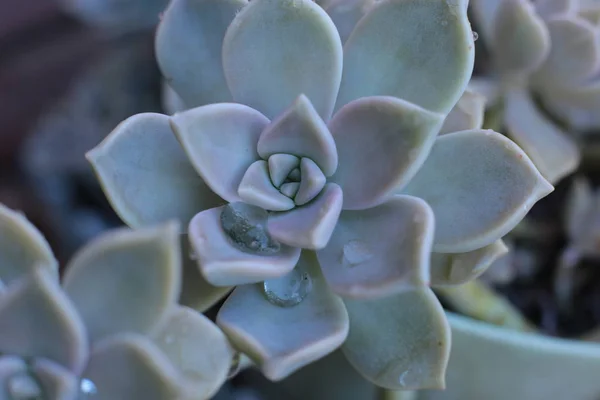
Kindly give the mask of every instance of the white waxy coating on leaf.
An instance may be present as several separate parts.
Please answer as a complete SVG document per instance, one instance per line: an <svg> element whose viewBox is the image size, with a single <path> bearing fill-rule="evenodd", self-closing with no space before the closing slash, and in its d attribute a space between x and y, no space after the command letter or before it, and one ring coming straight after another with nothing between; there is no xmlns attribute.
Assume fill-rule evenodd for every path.
<svg viewBox="0 0 600 400"><path fill-rule="evenodd" d="M433 242L434 224L433 212L423 200L413 197L395 195L389 200L378 206L364 210L342 212L330 241L324 249L317 252L318 259L327 282L334 292L344 297L360 299L387 296L428 284L429 280L429 259Z"/></svg>
<svg viewBox="0 0 600 400"><path fill-rule="evenodd" d="M189 239L196 255L198 264L202 274L209 283L216 286L233 286L263 281L267 279L283 276L294 268L300 256L300 249L293 247L282 245L278 252L271 254L250 253L240 250L232 241L223 230L220 220L223 207L218 207L200 213L191 220L189 227Z"/></svg>
<svg viewBox="0 0 600 400"><path fill-rule="evenodd" d="M393 96L416 104L426 109L442 113L448 113L460 97L467 85L472 71L474 59L474 46L473 37L466 13L466 0L449 1L441 0L383 0L377 2L359 22L344 46L344 69L336 109L358 98L370 96Z"/></svg>
<svg viewBox="0 0 600 400"><path fill-rule="evenodd" d="M531 73L539 67L548 56L551 44L548 31L542 19L537 15L533 6L528 0L503 0L498 7L491 44L492 49L497 67L502 75L518 75Z"/></svg>
<svg viewBox="0 0 600 400"><path fill-rule="evenodd" d="M192 166L174 135L169 125L169 117L161 114L145 113L132 116L121 123L95 148L85 155L93 166L104 191L114 210L128 226L135 228L149 226L175 218L184 226L199 211L222 204L222 200L210 190Z"/></svg>
<svg viewBox="0 0 600 400"><path fill-rule="evenodd" d="M600 348L597 343L592 343L548 337L539 334L525 333L495 326L472 319L449 313L448 317L452 331L452 349L446 377L447 387L445 391L435 391L420 392L419 400L463 400L470 399L503 400L511 399L528 400L568 399L572 400L595 399L600 391L600 383L597 372L600 368Z"/></svg>
<svg viewBox="0 0 600 400"><path fill-rule="evenodd" d="M241 200L238 194L238 187L248 167L255 161L260 160L256 149L260 134L269 122L267 118L252 108L240 104L226 103L221 103L199 107L176 114L171 119L171 125L175 134L183 147L195 169L214 192L229 202L235 202ZM198 213L205 209L197 209Z"/></svg>
<svg viewBox="0 0 600 400"><path fill-rule="evenodd" d="M183 386L187 396L186 399L209 399L216 393L227 378L234 352L226 337L216 325L205 316L186 307L173 307L165 319L152 334L152 338L155 343L170 360L183 378Z"/></svg>
<svg viewBox="0 0 600 400"><path fill-rule="evenodd" d="M83 376L92 381L98 389L92 399L97 400L122 400L129 399L164 400L179 399L182 391L181 384L181 377L169 360L151 340L141 335L129 333L122 333L102 340L95 346L91 354L89 362Z"/></svg>
<svg viewBox="0 0 600 400"><path fill-rule="evenodd" d="M57 282L44 270L38 270L30 273L8 287L0 302L0 353L7 354L14 354L24 357L42 357L57 362L76 374L80 374L88 357L88 342L85 326L72 303L63 292Z"/></svg>
<svg viewBox="0 0 600 400"><path fill-rule="evenodd" d="M267 161L259 160L249 166L244 175L238 188L238 194L241 200L248 204L254 205L270 211L286 211L295 207L294 201L279 191L272 183L269 174L269 167Z"/></svg>
<svg viewBox="0 0 600 400"><path fill-rule="evenodd" d="M52 276L58 278L58 265L49 245L39 230L20 213L12 210L0 204L0 282L5 286L38 268L42 268Z"/></svg>
<svg viewBox="0 0 600 400"><path fill-rule="evenodd" d="M222 65L222 48L225 32L238 11L247 4L247 0L173 0L165 11L157 30L155 42L157 62L168 83L184 101L188 107L196 107L212 103L227 102L232 100L225 78Z"/></svg>
<svg viewBox="0 0 600 400"><path fill-rule="evenodd" d="M85 322L90 340L94 343L103 338L121 332L147 333L154 327L178 298L181 290L181 260L178 224L171 222L158 227L147 228L134 231L124 228L107 232L93 241L77 253L67 266L63 281L64 288Z"/></svg>
<svg viewBox="0 0 600 400"><path fill-rule="evenodd" d="M502 240L500 239L491 244L482 248L470 252L462 253L431 253L431 285L437 286L450 285L460 285L478 277L486 271L492 264L497 259L508 252L508 249Z"/></svg>
<svg viewBox="0 0 600 400"><path fill-rule="evenodd" d="M267 226L270 234L275 239L290 246L308 249L320 249L326 246L335 227L342 208L343 198L342 190L336 183L328 183L317 197L308 203L287 212L270 213Z"/></svg>
<svg viewBox="0 0 600 400"><path fill-rule="evenodd" d="M261 134L258 144L258 152L262 158L266 159L274 154L281 153L291 154L296 156L309 158L319 166L325 175L329 176L335 172L338 164L338 158L335 143L324 121L319 115L308 97L302 94L296 98L289 108L269 125Z"/></svg>
<svg viewBox="0 0 600 400"><path fill-rule="evenodd" d="M508 91L505 95L505 101L504 122L509 136L526 152L542 175L551 183L555 183L572 172L578 167L580 160L580 152L574 139L570 137L551 121L538 109L530 95L526 90L516 89Z"/></svg>
<svg viewBox="0 0 600 400"><path fill-rule="evenodd" d="M381 387L400 390L433 389L444 389L445 373L450 351L450 330L442 307L433 293L429 288L419 288L389 297L369 300L345 300L350 319L350 331L342 350L351 364L366 378Z"/></svg>
<svg viewBox="0 0 600 400"><path fill-rule="evenodd" d="M281 380L302 367L330 353L342 344L348 333L348 315L341 299L331 292L320 272L316 258L312 252L304 251L298 265L307 270L312 280L312 289L300 303L292 307L281 307L270 302L262 291L262 285L247 285L237 287L221 308L217 317L217 323L238 350L249 356L261 369L267 378L274 380Z"/></svg>
<svg viewBox="0 0 600 400"><path fill-rule="evenodd" d="M536 73L535 78L539 85L548 86L561 86L583 82L597 73L600 66L600 36L596 27L586 20L568 17L559 17L546 22L550 38L551 46L549 55Z"/></svg>
<svg viewBox="0 0 600 400"><path fill-rule="evenodd" d="M429 153L445 115L434 113L400 99L384 96L376 96L358 99L346 105L334 116L329 125L338 150L339 166L331 181L340 185L344 193L344 209L365 209L379 204L397 188L406 185L417 172Z"/></svg>
<svg viewBox="0 0 600 400"><path fill-rule="evenodd" d="M409 184L402 192L424 199L433 208L436 225L433 251L438 252L468 252L490 244L512 230L538 200L552 191L553 187L542 177L526 154L514 143L502 135L490 130L472 130L449 134L438 137L426 162Z"/></svg>
<svg viewBox="0 0 600 400"><path fill-rule="evenodd" d="M328 120L332 112L339 87L342 71L342 45L336 27L324 10L311 0L252 0L235 18L227 31L223 44L223 63L226 80L235 101L253 107L272 119L278 116L301 94L305 94L312 102L317 112L324 120Z"/></svg>

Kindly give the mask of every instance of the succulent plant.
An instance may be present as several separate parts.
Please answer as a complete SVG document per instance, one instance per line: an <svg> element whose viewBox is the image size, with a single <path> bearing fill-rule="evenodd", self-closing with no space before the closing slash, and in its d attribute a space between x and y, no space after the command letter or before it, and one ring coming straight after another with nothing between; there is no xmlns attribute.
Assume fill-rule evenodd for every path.
<svg viewBox="0 0 600 400"><path fill-rule="evenodd" d="M192 258L198 262L203 287L194 293L201 311L236 287L218 312L217 322L237 349L250 357L270 380L278 380L340 347L352 365L375 384L393 389L442 388L450 338L444 313L428 284L459 284L479 274L503 248L500 240L552 186L539 173L529 159L512 141L493 131L479 129L478 96L465 91L473 66L473 37L466 14L466 1L435 0L331 1L319 5L309 0L173 0L164 14L156 36L157 57L164 76L187 109L172 116L150 113L134 115L123 122L88 156L116 213L131 227L139 228L173 218L187 226ZM449 133L458 126L468 130Z"/></svg>
<svg viewBox="0 0 600 400"><path fill-rule="evenodd" d="M8 400L39 399L65 400L86 399L209 399L226 379L233 356L233 351L224 334L207 318L195 311L177 304L181 282L181 260L178 228L175 222L136 231L121 229L103 234L81 250L69 263L59 285L57 262L42 234L20 214L0 205L0 357L0 398Z"/></svg>
<svg viewBox="0 0 600 400"><path fill-rule="evenodd" d="M168 0L58 0L65 10L89 24L103 29L103 33L122 33L136 30L153 28L159 22L159 14L168 3Z"/></svg>
<svg viewBox="0 0 600 400"><path fill-rule="evenodd" d="M590 0L535 0L474 0L472 4L481 35L490 52L493 63L495 79L474 81L474 89L479 90L487 96L489 106L500 103L503 109L501 118L509 136L526 151L540 171L552 184L576 170L580 157L575 139L559 125L545 115L543 108L550 111L555 117L566 121L570 131L581 131L600 127L599 113L600 103L600 38L597 33L600 13L600 3Z"/></svg>

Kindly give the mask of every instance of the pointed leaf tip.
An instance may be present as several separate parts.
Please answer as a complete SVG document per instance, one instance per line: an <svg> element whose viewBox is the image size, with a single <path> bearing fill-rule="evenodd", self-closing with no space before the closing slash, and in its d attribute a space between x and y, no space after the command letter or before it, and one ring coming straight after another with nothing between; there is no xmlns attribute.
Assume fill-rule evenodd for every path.
<svg viewBox="0 0 600 400"><path fill-rule="evenodd" d="M552 185L543 177L523 151L511 140L500 134L490 130L472 130L448 134L438 137L425 163L403 192L424 199L433 209L436 221L436 229L433 251L438 252L468 252L490 244L512 230L538 200L550 193L553 189Z"/></svg>
<svg viewBox="0 0 600 400"><path fill-rule="evenodd" d="M195 171L173 133L169 124L169 116L152 113L144 113L132 116L121 123L94 149L88 152L87 156L110 203L115 211L126 224L135 228L154 225L175 218L184 226L199 211L222 204L222 200L214 194Z"/></svg>

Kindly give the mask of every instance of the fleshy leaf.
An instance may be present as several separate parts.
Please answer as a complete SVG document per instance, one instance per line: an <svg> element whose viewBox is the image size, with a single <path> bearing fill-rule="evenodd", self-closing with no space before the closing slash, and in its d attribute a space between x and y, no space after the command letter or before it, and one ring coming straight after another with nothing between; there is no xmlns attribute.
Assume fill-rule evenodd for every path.
<svg viewBox="0 0 600 400"><path fill-rule="evenodd" d="M2 389L0 392L0 400L14 400L9 392L11 389L9 379L27 373L28 366L24 360L16 356L4 355L0 355L0 384ZM27 390L27 387L23 388Z"/></svg>
<svg viewBox="0 0 600 400"><path fill-rule="evenodd" d="M239 185L238 192L240 199L246 203L254 205L270 211L286 211L295 207L294 201L279 191L272 183L269 174L269 169L267 161L259 160L249 166L244 175Z"/></svg>
<svg viewBox="0 0 600 400"><path fill-rule="evenodd" d="M299 166L300 162L299 158L295 156L290 154L281 153L271 155L268 159L269 175L272 182L275 187L280 187L284 182L288 176L291 171Z"/></svg>
<svg viewBox="0 0 600 400"><path fill-rule="evenodd" d="M536 13L533 5L527 0L506 0L499 3L491 42L496 64L501 73L505 75L515 75L531 73L541 65L548 56L550 49L550 37L544 22Z"/></svg>
<svg viewBox="0 0 600 400"><path fill-rule="evenodd" d="M170 312L168 316L152 335L154 341L162 351L170 360L183 378L185 390L189 399L210 399L226 380L234 354L232 349L223 333L215 324L203 315L185 307L175 307Z"/></svg>
<svg viewBox="0 0 600 400"><path fill-rule="evenodd" d="M466 253L435 253L431 254L431 285L457 285L465 283L476 278L486 271L492 264L497 259L508 252L508 249L502 240L497 240L491 244L482 248Z"/></svg>
<svg viewBox="0 0 600 400"><path fill-rule="evenodd" d="M590 236L588 230L591 224L595 222L594 214L598 207L599 203L598 193L594 193L590 185L589 181L580 178L575 180L572 184L569 195L565 202L565 214L564 216L567 234L570 242L578 242Z"/></svg>
<svg viewBox="0 0 600 400"><path fill-rule="evenodd" d="M289 211L269 214L267 228L273 238L290 246L308 249L320 249L326 246L334 229L341 211L343 202L342 189L336 184L328 182L317 197L307 204Z"/></svg>
<svg viewBox="0 0 600 400"><path fill-rule="evenodd" d="M540 85L560 85L580 83L594 75L600 66L600 39L596 27L586 20L566 17L551 19L546 24L550 37L551 46L549 55L544 63L536 73L535 79L541 81Z"/></svg>
<svg viewBox="0 0 600 400"><path fill-rule="evenodd" d="M302 158L300 166L301 176L300 186L294 199L295 204L299 206L306 204L317 196L321 191L325 185L326 181L326 177L314 161L308 158Z"/></svg>
<svg viewBox="0 0 600 400"><path fill-rule="evenodd" d="M444 389L444 377L450 351L450 330L442 307L433 293L428 287L405 292L394 296L371 300L345 300L350 319L350 331L342 350L351 364L365 377L377 385L389 389L413 390L426 388Z"/></svg>
<svg viewBox="0 0 600 400"><path fill-rule="evenodd" d="M224 75L222 65L222 48L225 32L238 11L247 4L247 0L174 0L165 11L156 33L156 57L163 75L190 108L212 103L227 102L232 100Z"/></svg>
<svg viewBox="0 0 600 400"><path fill-rule="evenodd" d="M272 119L278 116L301 94L305 94L311 101L319 115L326 121L331 115L339 87L342 70L342 45L335 26L323 9L310 0L252 0L236 17L227 31L223 45L223 65L227 82L235 101L253 107Z"/></svg>
<svg viewBox="0 0 600 400"><path fill-rule="evenodd" d="M94 400L136 399L153 400L179 399L179 376L173 366L168 359L151 340L141 335L121 333L98 342L92 353L86 370L83 376L95 384L97 391L94 395Z"/></svg>
<svg viewBox="0 0 600 400"><path fill-rule="evenodd" d="M221 213L225 207L218 207L198 214L191 222L189 228L189 239L196 255L198 264L205 279L211 284L217 286L231 286L257 282L284 275L293 269L300 256L300 249L282 245L278 251L269 254L255 253L244 251L237 247L232 240L224 231L221 224Z"/></svg>
<svg viewBox="0 0 600 400"><path fill-rule="evenodd" d="M336 109L358 98L370 96L391 96L403 99L435 112L448 113L460 97L467 85L472 71L474 59L474 48L473 37L467 17L465 0L442 1L418 0L386 0L377 2L359 22L344 46L344 69Z"/></svg>
<svg viewBox="0 0 600 400"><path fill-rule="evenodd" d="M350 365L341 351L337 350L329 355L296 372L276 385L277 388L282 388L282 392L277 399L340 400L374 400L380 398L376 396L378 388L358 374L354 368ZM315 382L322 382L327 384L315 384Z"/></svg>
<svg viewBox="0 0 600 400"><path fill-rule="evenodd" d="M169 117L161 114L146 113L133 116L122 122L100 144L86 155L93 167L112 207L125 223L134 228L149 226L175 218L185 225L199 211L222 204L222 200L212 192L195 171L175 137L169 125Z"/></svg>
<svg viewBox="0 0 600 400"><path fill-rule="evenodd" d="M51 276L58 278L58 267L57 262L48 243L36 227L27 220L25 216L0 204L0 282L7 286L12 282L38 268L42 268Z"/></svg>
<svg viewBox="0 0 600 400"><path fill-rule="evenodd" d="M77 395L79 388L79 381L75 375L60 365L48 360L37 358L33 361L31 368L32 371L40 382L48 399L57 400L70 400L77 399Z"/></svg>
<svg viewBox="0 0 600 400"><path fill-rule="evenodd" d="M559 399L594 399L600 391L600 382L596 373L600 367L600 349L597 343L592 343L548 337L538 334L524 333L495 326L457 315L449 313L448 317L452 330L452 350L447 372L447 389L442 392L422 392L418 399L429 400L457 400L476 399L495 400L518 399L536 400Z"/></svg>
<svg viewBox="0 0 600 400"><path fill-rule="evenodd" d="M504 121L509 135L528 155L544 177L552 183L556 183L576 169L580 161L580 155L576 142L539 111L530 95L526 90L517 89L508 91L505 95L505 106Z"/></svg>
<svg viewBox="0 0 600 400"><path fill-rule="evenodd" d="M270 156L277 153L285 153L312 159L322 170L325 175L329 176L335 172L338 164L338 158L335 143L326 125L309 100L305 95L300 95L288 109L268 126L261 135L258 144L258 152L262 158L266 159Z"/></svg>
<svg viewBox="0 0 600 400"><path fill-rule="evenodd" d="M538 0L533 4L535 4L535 8L538 14L544 18L547 19L559 16L572 14L576 12L579 4L579 0ZM554 46L554 41L552 41L552 46Z"/></svg>
<svg viewBox="0 0 600 400"><path fill-rule="evenodd" d="M182 288L179 300L180 304L191 308L199 312L204 312L224 297L232 290L232 287L225 286L221 287L214 286L207 282L200 272L200 270L196 261L197 256L191 247L188 235L187 234L180 237L182 252L182 268L183 272L182 279Z"/></svg>
<svg viewBox="0 0 600 400"><path fill-rule="evenodd" d="M329 125L338 150L339 166L331 181L341 185L344 195L343 209L365 209L381 203L396 189L405 185L417 172L429 153L444 118L441 114L433 113L400 99L390 97L378 96L356 100L343 107L334 117Z"/></svg>
<svg viewBox="0 0 600 400"><path fill-rule="evenodd" d="M194 167L214 192L229 202L241 201L238 195L238 188L244 174L250 165L259 158L256 148L261 131L269 123L268 119L255 110L240 104L222 103L199 107L174 115L171 120L172 127ZM198 208L198 212L205 210Z"/></svg>
<svg viewBox="0 0 600 400"><path fill-rule="evenodd" d="M122 332L146 333L158 322L179 297L181 286L181 260L178 225L172 222L161 226L134 231L127 229L121 229L110 231L96 239L77 253L68 265L63 280L64 289L71 299L85 322L90 340L94 342L111 335Z"/></svg>
<svg viewBox="0 0 600 400"><path fill-rule="evenodd" d="M474 18L477 23L479 32L477 33L488 43L493 37L493 30L495 21L497 17L499 8L502 2L495 0L473 0L468 4L472 10Z"/></svg>
<svg viewBox="0 0 600 400"><path fill-rule="evenodd" d="M336 26L343 44L345 43L359 20L367 13L369 9L375 2L375 0L332 0L327 2L326 6L324 8Z"/></svg>
<svg viewBox="0 0 600 400"><path fill-rule="evenodd" d="M280 380L302 367L328 354L342 344L348 332L348 315L340 298L330 292L320 272L316 258L313 253L304 251L297 267L306 270L312 282L312 289L300 303L288 308L275 305L268 300L260 285L247 285L237 287L221 308L217 317L217 323L230 339L235 347L257 363L267 378L274 380Z"/></svg>
<svg viewBox="0 0 600 400"><path fill-rule="evenodd" d="M319 263L329 286L339 295L351 298L368 298L386 296L429 283L429 258L433 242L434 224L433 212L423 200L413 197L396 195L386 202L376 207L358 211L343 211L328 245L317 253Z"/></svg>
<svg viewBox="0 0 600 400"><path fill-rule="evenodd" d="M449 114L447 115L439 134L443 134L473 129L481 129L483 124L486 104L486 100L484 96L472 90L467 89Z"/></svg>
<svg viewBox="0 0 600 400"><path fill-rule="evenodd" d="M298 191L300 187L300 183L298 182L289 182L281 185L280 189L281 193L287 196L287 197L294 198L298 192Z"/></svg>
<svg viewBox="0 0 600 400"><path fill-rule="evenodd" d="M43 269L33 272L14 283L3 293L0 308L0 353L13 354L23 357L43 357L57 362L75 373L80 373L87 359L88 353L88 344L85 327L77 312L58 284Z"/></svg>
<svg viewBox="0 0 600 400"><path fill-rule="evenodd" d="M423 199L433 208L436 224L433 252L467 252L489 245L513 229L526 214L536 201L550 193L554 189L541 175L527 156L518 146L502 135L490 130L470 130L445 135L438 137L425 163L403 192Z"/></svg>

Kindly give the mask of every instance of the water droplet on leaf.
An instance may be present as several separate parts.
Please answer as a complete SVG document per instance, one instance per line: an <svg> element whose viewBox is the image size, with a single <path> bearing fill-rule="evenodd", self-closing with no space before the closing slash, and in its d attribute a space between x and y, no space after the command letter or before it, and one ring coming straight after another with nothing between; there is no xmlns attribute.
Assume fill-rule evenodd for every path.
<svg viewBox="0 0 600 400"><path fill-rule="evenodd" d="M279 252L280 248L280 244L269 236L266 228L268 213L261 208L244 203L238 202L236 203L231 203L225 206L220 216L221 226L232 241L240 250L251 253L273 254Z"/></svg>
<svg viewBox="0 0 600 400"><path fill-rule="evenodd" d="M6 381L6 391L10 400L43 400L41 387L36 378L32 375L26 372L19 372L9 377Z"/></svg>
<svg viewBox="0 0 600 400"><path fill-rule="evenodd" d="M356 240L352 240L343 246L343 260L344 265L351 266L355 266L363 263L371 259L373 255L368 246L364 243L360 241Z"/></svg>
<svg viewBox="0 0 600 400"><path fill-rule="evenodd" d="M91 380L87 379L83 378L80 383L79 394L78 400L84 400L93 399L94 397L97 393L97 389L95 385Z"/></svg>
<svg viewBox="0 0 600 400"><path fill-rule="evenodd" d="M404 371L399 377L399 384L404 387L408 385L407 384L406 379L409 371Z"/></svg>
<svg viewBox="0 0 600 400"><path fill-rule="evenodd" d="M477 41L479 37L478 33L476 31L472 31L473 39L475 41Z"/></svg>
<svg viewBox="0 0 600 400"><path fill-rule="evenodd" d="M312 289L312 280L308 272L297 266L293 271L282 277L268 280L263 283L265 295L270 302L281 307L292 307L300 304Z"/></svg>

